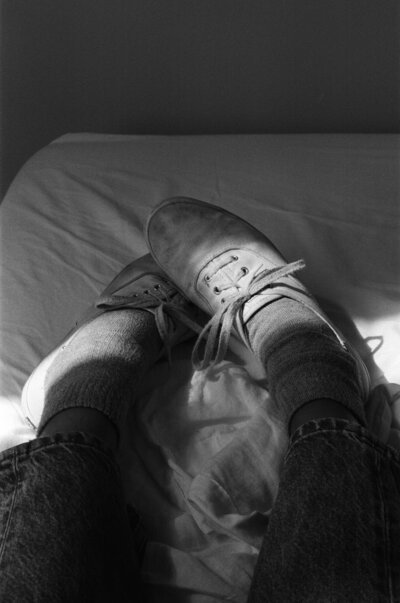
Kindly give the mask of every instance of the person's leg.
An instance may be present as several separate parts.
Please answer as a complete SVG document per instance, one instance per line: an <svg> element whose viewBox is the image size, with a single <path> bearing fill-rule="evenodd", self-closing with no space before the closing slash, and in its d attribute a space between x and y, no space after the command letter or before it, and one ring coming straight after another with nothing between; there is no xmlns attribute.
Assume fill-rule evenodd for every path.
<svg viewBox="0 0 400 603"><path fill-rule="evenodd" d="M269 240L252 226L225 210L193 199L175 198L165 202L153 211L147 226L148 245L156 260L189 298L212 316L194 348L194 360L198 368L203 369L223 358L231 331L235 330L265 367L274 414L289 431L295 429L287 457L278 496L254 577L250 601L313 601L375 601L398 600L399 544L399 462L396 455L373 440L366 429L364 406L369 388L369 376L361 359L318 306L315 300L293 274L304 266L302 262L288 264ZM204 357L200 358L200 343L206 339Z"/></svg>
<svg viewBox="0 0 400 603"><path fill-rule="evenodd" d="M119 470L113 453L89 433L59 433L53 436L45 436L0 453L0 600L6 603L80 603L141 602L143 598L139 559L144 541L138 517L135 527L131 525L127 513Z"/></svg>
<svg viewBox="0 0 400 603"><path fill-rule="evenodd" d="M376 441L365 427L364 397L358 370L352 355L338 344L329 332L321 326L292 301L282 300L274 307L264 308L247 323L247 330L253 350L265 366L271 394L274 398L274 413L288 429L291 438L283 469L277 498L272 511L253 579L248 601L252 603L267 601L303 602L396 601L400 596L400 457ZM318 398L322 390L325 398Z"/></svg>
<svg viewBox="0 0 400 603"><path fill-rule="evenodd" d="M398 454L377 442L361 425L335 418L322 418L302 424L292 436L281 477L277 499L271 513L269 524L258 559L248 599L249 603L274 602L367 602L376 603L400 600L400 459Z"/></svg>
<svg viewBox="0 0 400 603"><path fill-rule="evenodd" d="M1 465L2 485L2 552L0 560L0 599L6 601L68 602L73 601L142 601L143 597L139 566L140 544L131 530L120 475L115 456L120 429L135 390L147 367L155 361L162 347L153 316L144 311L124 309L101 315L84 327L58 356L48 370L45 383L45 399L37 440L6 452Z"/></svg>
<svg viewBox="0 0 400 603"><path fill-rule="evenodd" d="M172 313L179 314L187 303L165 279L155 265L147 260L129 265L115 281L116 286L97 302L96 307L118 308L101 314L95 309L93 318L85 321L50 355L40 364L26 384L23 396L26 410L32 409L32 422L38 420L38 439L0 454L0 600L9 603L133 602L143 601L139 566L145 541L138 516L127 512L119 469L115 457L121 426L147 368L158 358L162 350L162 336L171 335L170 345L187 335L187 329L178 328L174 321L168 324L157 310L163 302L168 302ZM125 295L113 295L121 289Z"/></svg>

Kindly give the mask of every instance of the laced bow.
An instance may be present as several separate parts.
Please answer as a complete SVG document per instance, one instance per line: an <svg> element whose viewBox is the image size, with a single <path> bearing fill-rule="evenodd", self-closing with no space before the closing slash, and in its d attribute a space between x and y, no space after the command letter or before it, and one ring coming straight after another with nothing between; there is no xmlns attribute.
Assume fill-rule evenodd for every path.
<svg viewBox="0 0 400 603"><path fill-rule="evenodd" d="M202 370L211 365L212 366L223 360L227 351L230 337L237 316L242 310L245 303L251 299L254 295L258 294L275 283L275 282L304 268L306 263L302 260L299 260L277 268L264 270L254 276L245 291L228 299L226 304L222 305L201 331L194 346L192 356L193 367L198 370ZM200 354L200 346L205 339L205 345L203 357ZM231 283L223 289L234 288L238 283ZM292 297L289 286L287 296ZM294 299L299 299L293 295Z"/></svg>
<svg viewBox="0 0 400 603"><path fill-rule="evenodd" d="M175 292L171 295L164 291L161 286L156 286L152 291L148 289L142 292L140 299L138 294L125 296L117 295L112 295L100 297L96 303L96 307L111 310L130 308L135 308L147 311L154 315L157 329L165 347L169 364L171 364L171 350L173 337L177 330L177 324L182 323L190 329L197 333L201 333L202 327L192 319L187 311L177 304L174 300ZM149 296L149 306L143 304L143 295Z"/></svg>

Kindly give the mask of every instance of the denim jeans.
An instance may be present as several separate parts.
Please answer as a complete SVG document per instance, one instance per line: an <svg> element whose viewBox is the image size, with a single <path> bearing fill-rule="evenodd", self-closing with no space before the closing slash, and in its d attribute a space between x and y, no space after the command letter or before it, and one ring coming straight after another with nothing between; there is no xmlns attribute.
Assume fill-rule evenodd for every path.
<svg viewBox="0 0 400 603"><path fill-rule="evenodd" d="M143 540L139 519L129 516L124 499L119 469L113 457L96 438L80 433L72 433L40 438L4 451L0 456L0 603L113 603L138 602L143 600L139 564Z"/></svg>
<svg viewBox="0 0 400 603"><path fill-rule="evenodd" d="M400 601L400 459L398 453L379 443L362 426L337 419L320 419L301 426L292 437L284 464L279 490L255 570L248 602L361 602ZM144 601L140 576L140 560L145 543L139 517L130 518L125 504L119 470L113 457L96 438L79 432L40 438L0 453L0 599L1 603L118 603Z"/></svg>
<svg viewBox="0 0 400 603"><path fill-rule="evenodd" d="M359 425L341 420L328 418L310 422L299 427L292 438L285 460L277 497L258 559L248 601L252 603L269 601L286 603L297 602L374 603L400 601L400 458L396 451L384 446Z"/></svg>

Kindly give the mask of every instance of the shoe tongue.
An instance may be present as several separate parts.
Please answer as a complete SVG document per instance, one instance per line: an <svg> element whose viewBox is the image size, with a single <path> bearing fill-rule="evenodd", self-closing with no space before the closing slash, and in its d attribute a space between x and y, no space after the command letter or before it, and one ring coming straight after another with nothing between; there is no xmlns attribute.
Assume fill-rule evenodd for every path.
<svg viewBox="0 0 400 603"><path fill-rule="evenodd" d="M304 286L295 278L291 276L285 276L280 279L249 299L243 306L242 319L243 323L245 324L262 308L284 297L297 298L306 295L310 304L312 302Z"/></svg>
<svg viewBox="0 0 400 603"><path fill-rule="evenodd" d="M229 303L239 297L248 293L252 282L265 271L272 271L285 266L285 259L273 256L268 257L254 249L240 249L232 248L213 258L202 268L197 279L196 288L201 300L207 302L212 314L218 309L220 303ZM285 296L289 297L307 294L305 287L292 275L278 277L277 281L272 283L264 289L254 295L244 303L236 327L240 331L240 323L246 324L261 308L274 302ZM216 287L221 291L212 293L210 289Z"/></svg>
<svg viewBox="0 0 400 603"><path fill-rule="evenodd" d="M274 292L270 290L261 293L254 296L244 304L243 309L242 318L243 316L243 322L246 323L263 307L277 300L282 297L282 292Z"/></svg>
<svg viewBox="0 0 400 603"><path fill-rule="evenodd" d="M251 249L245 249L233 248L224 251L211 259L204 265L199 273L196 283L196 290L203 298L208 301L211 312L216 310L211 305L225 298L235 297L246 291L250 282L257 270L262 269L263 263L263 258ZM221 293L220 298L213 299L213 295L210 296L210 288L217 288Z"/></svg>

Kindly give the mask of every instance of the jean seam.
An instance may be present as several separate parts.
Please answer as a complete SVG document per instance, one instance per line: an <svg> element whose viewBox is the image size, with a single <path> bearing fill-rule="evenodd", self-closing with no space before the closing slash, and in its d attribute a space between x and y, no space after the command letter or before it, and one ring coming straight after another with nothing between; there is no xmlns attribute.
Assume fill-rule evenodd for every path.
<svg viewBox="0 0 400 603"><path fill-rule="evenodd" d="M393 578L391 567L391 542L390 533L391 535L390 516L385 501L385 497L383 492L382 467L382 460L378 455L377 470L378 478L377 483L382 512L382 520L384 528L384 541L385 571L386 571L385 578L385 582L387 586L388 596L390 602L395 602Z"/></svg>
<svg viewBox="0 0 400 603"><path fill-rule="evenodd" d="M20 483L18 465L18 458L16 453L14 451L13 456L13 460L12 464L13 472L16 478L16 482L12 496L11 505L10 504L9 514L5 528L4 533L3 540L0 551L0 566L1 566L4 555L8 535L11 527L13 512L14 508L15 508L18 491L18 488Z"/></svg>

